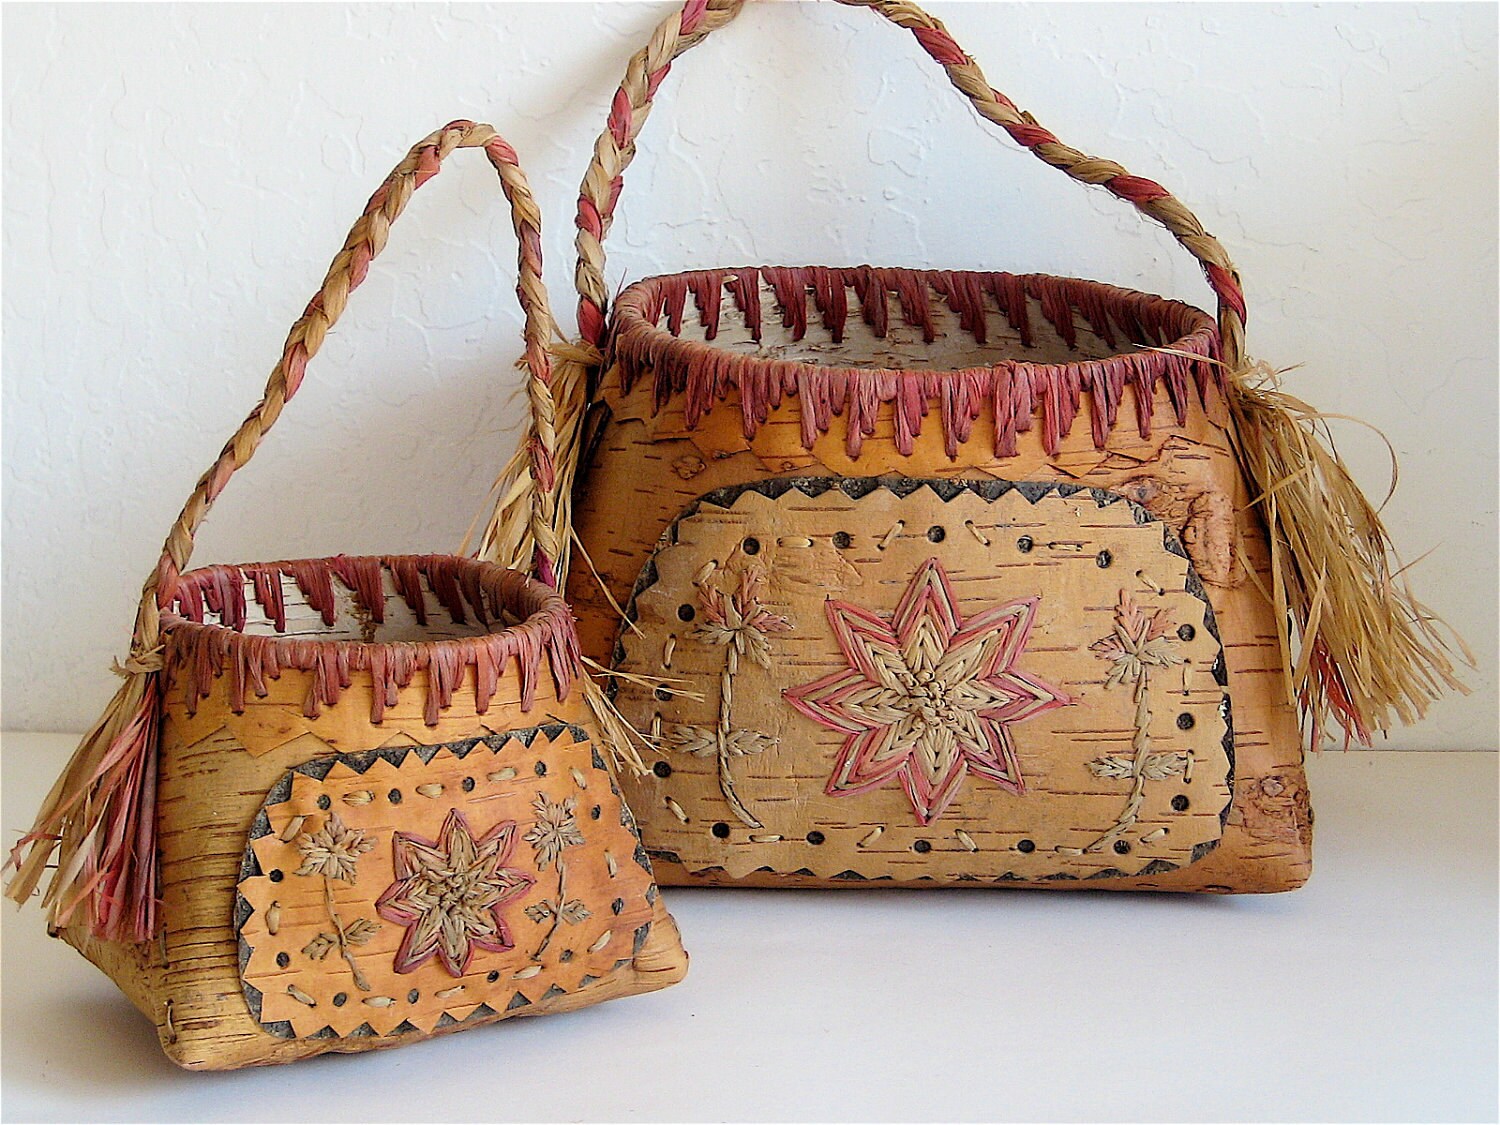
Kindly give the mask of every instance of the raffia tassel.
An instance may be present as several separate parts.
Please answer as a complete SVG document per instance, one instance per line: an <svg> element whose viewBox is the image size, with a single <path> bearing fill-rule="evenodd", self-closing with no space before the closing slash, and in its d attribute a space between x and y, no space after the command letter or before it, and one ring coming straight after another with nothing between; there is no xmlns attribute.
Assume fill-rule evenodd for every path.
<svg viewBox="0 0 1500 1125"><path fill-rule="evenodd" d="M83 738L68 765L44 801L31 831L13 847L7 866L15 869L4 893L16 903L25 904L35 892L55 854L58 862L42 901L53 928L69 926L81 912L94 936L108 940L145 943L155 934L157 904L157 856L155 829L157 727L160 701L159 654L130 660L125 680L96 724Z"/></svg>
<svg viewBox="0 0 1500 1125"><path fill-rule="evenodd" d="M602 745L618 773L629 773L640 778L649 772L636 744L648 745L641 734L631 727L619 712L604 690L592 676L586 672L579 678L583 696L598 727Z"/></svg>
<svg viewBox="0 0 1500 1125"><path fill-rule="evenodd" d="M1327 424L1332 417L1279 389L1281 373L1258 361L1237 370L1230 381L1231 441L1270 536L1273 590L1265 591L1275 605L1285 651L1292 652L1290 631L1296 634L1299 655L1289 669L1288 690L1300 710L1312 746L1319 747L1331 720L1343 728L1345 747L1354 738L1368 746L1374 732L1417 721L1445 690L1468 691L1455 675L1454 655L1473 668L1474 658L1457 634L1413 596L1377 508L1367 500L1335 449Z"/></svg>

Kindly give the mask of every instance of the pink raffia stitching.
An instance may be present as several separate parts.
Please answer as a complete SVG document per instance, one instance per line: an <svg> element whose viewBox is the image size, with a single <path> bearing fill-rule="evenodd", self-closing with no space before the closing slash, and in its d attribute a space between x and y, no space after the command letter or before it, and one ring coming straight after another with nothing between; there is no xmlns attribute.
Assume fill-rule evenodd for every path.
<svg viewBox="0 0 1500 1125"><path fill-rule="evenodd" d="M166 643L166 676L181 687L188 714L222 682L231 710L242 714L250 696L265 697L269 683L293 668L313 676L302 709L308 719L335 705L358 673L368 673L373 681L371 722L379 724L420 670L428 673L423 722L435 726L472 668L476 712L486 714L501 676L514 664L520 681L522 711L532 710L545 661L558 699L566 698L582 667L572 615L561 597L544 585L506 568L453 556L435 556L347 557L200 568L181 575L162 620ZM286 626L282 579L292 578L308 604L330 628L336 622L335 581L349 591L355 604L376 623L384 621L383 571L390 574L393 588L421 625L430 619L429 595L454 623L520 621L478 636L431 641L374 643L246 633L246 584L265 618L282 634Z"/></svg>
<svg viewBox="0 0 1500 1125"><path fill-rule="evenodd" d="M1185 305L1099 283L1041 275L823 267L747 267L654 277L628 288L616 304L612 356L619 361L626 390L643 371L652 371L655 407L659 410L680 393L687 427L695 428L716 404L737 393L745 437L751 440L786 395L801 402L802 444L809 449L837 415L846 418L846 450L856 458L886 404L893 410L897 450L911 454L926 417L936 405L948 457L955 457L986 408L994 412L996 456L1016 456L1018 434L1029 430L1039 416L1044 449L1054 455L1080 412L1087 393L1093 443L1103 450L1129 387L1134 395L1137 430L1150 438L1158 386L1164 386L1177 422L1183 425L1194 387L1205 406L1225 393L1217 330L1209 315ZM932 299L941 298L977 343L987 339L987 300L993 302L1026 347L1032 343L1029 299L1068 347L1077 347L1079 320L1108 346L1136 345L1140 350L1057 365L1008 360L993 365L944 371L824 365L731 352L710 342L719 331L723 296L727 290L753 339L761 340L764 326L759 295L762 278L774 296L781 325L793 342L806 338L810 323L820 324L836 343L843 339L851 313L856 312L875 336L885 337L893 315L931 341L937 336ZM707 341L682 337L690 297Z"/></svg>

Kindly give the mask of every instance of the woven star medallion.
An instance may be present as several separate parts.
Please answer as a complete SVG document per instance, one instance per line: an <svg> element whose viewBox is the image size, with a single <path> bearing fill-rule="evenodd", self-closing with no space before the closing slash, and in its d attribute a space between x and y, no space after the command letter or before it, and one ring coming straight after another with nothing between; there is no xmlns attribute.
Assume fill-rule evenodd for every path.
<svg viewBox="0 0 1500 1125"><path fill-rule="evenodd" d="M860 606L831 599L826 602L828 620L849 667L784 693L794 708L818 724L848 735L825 791L832 797L866 792L898 777L921 824L928 824L944 812L970 771L1018 795L1026 791L1009 726L1073 702L1062 690L1018 668L1035 616L1038 598L1012 600L963 619L944 567L931 557L918 569L889 620Z"/></svg>
<svg viewBox="0 0 1500 1125"><path fill-rule="evenodd" d="M396 879L375 902L380 917L408 927L395 960L397 973L409 973L436 955L450 975L457 977L466 974L475 949L504 952L515 944L499 907L529 890L536 879L525 872L505 866L514 848L517 823L504 820L476 840L463 813L450 810L436 842L398 831L393 834L393 853Z"/></svg>

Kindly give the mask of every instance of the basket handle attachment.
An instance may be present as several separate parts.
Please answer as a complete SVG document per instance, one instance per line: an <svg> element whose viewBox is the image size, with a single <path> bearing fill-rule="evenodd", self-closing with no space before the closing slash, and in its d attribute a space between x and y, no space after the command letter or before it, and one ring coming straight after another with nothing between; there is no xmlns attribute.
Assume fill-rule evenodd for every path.
<svg viewBox="0 0 1500 1125"><path fill-rule="evenodd" d="M953 85L969 99L981 116L997 125L1038 158L1083 183L1100 185L1167 228L1200 265L1217 297L1223 359L1230 370L1238 369L1243 358L1246 309L1239 275L1223 247L1186 207L1157 182L1131 174L1118 163L1086 154L1063 143L1005 95L991 87L976 63L958 45L941 22L906 0L838 0L852 6L866 7L912 33L922 48L943 67ZM736 16L745 0L690 0L656 27L647 45L629 60L625 77L612 101L606 127L599 137L580 190L576 220L578 325L583 340L601 350L607 328L608 289L604 277L604 246L623 184L623 174L635 156L635 142L673 61Z"/></svg>
<svg viewBox="0 0 1500 1125"><path fill-rule="evenodd" d="M533 491L530 516L535 574L555 585L554 562L558 556L554 405L549 350L555 329L542 277L540 212L513 148L491 126L460 120L444 126L415 145L374 193L329 268L321 286L291 329L262 397L197 484L167 536L159 560L143 587L122 687L84 739L43 804L33 828L12 850L9 865L17 869L5 893L20 904L33 894L55 850L59 864L43 900L53 926L67 925L81 908L95 937L136 942L151 940L156 930L155 776L163 658L160 616L192 554L195 536L231 476L248 463L301 384L308 365L387 242L391 223L402 213L415 190L434 176L455 149L479 147L497 172L519 244L517 294L524 313L525 364L531 419L527 456Z"/></svg>

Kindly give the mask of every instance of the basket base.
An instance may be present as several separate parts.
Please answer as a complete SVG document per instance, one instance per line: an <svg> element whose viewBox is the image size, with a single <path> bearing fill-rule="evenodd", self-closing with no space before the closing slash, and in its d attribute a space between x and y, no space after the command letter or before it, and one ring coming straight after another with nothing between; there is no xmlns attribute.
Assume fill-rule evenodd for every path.
<svg viewBox="0 0 1500 1125"><path fill-rule="evenodd" d="M165 1055L183 1069L216 1071L285 1063L318 1054L351 1053L387 1049L516 1016L528 1016L566 1012L602 1002L657 991L684 980L689 964L675 921L658 899L648 937L629 965L580 991L546 998L518 1011L452 1024L425 1035L366 1037L337 1040L279 1040L267 1035L249 1034L215 1042L209 1050L203 1038L183 1039L173 1026L170 1008L156 985L162 970L152 961L150 945L131 945L94 939L85 929L72 927L57 934L106 974L155 1026Z"/></svg>

